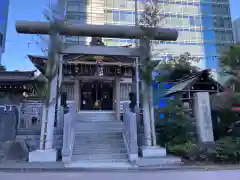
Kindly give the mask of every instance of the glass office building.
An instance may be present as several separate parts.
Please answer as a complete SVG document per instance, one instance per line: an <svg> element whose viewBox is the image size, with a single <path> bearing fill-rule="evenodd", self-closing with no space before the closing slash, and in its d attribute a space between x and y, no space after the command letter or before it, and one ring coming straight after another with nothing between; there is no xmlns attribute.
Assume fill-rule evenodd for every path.
<svg viewBox="0 0 240 180"><path fill-rule="evenodd" d="M240 29L239 31L240 27L240 18L239 18L235 20L234 20L232 24L233 24L233 29L234 43L239 44L240 42Z"/></svg>
<svg viewBox="0 0 240 180"><path fill-rule="evenodd" d="M1 64L1 56L4 51L5 47L6 31L7 26L8 14L9 0L0 0L0 66Z"/></svg>
<svg viewBox="0 0 240 180"><path fill-rule="evenodd" d="M159 55L155 59L163 59L179 55L185 52L190 52L192 56L199 57L201 60L197 65L202 68L210 68L214 70L219 70L218 58L224 50L226 50L233 41L233 37L229 5L229 0L161 0L160 4L162 7L162 15L164 17L158 26L169 28L177 28L179 31L179 37L177 42L162 42L154 47L153 51ZM100 24L135 25L135 14L134 10L135 4L135 0L67 0L66 8L67 10L67 15L66 19L68 23L79 23ZM112 46L116 46L130 44L135 40L105 38L104 40L106 45ZM67 38L67 42L76 43L84 43L89 41L88 38L74 37ZM143 9L143 4L148 0L138 0L138 15L140 16Z"/></svg>
<svg viewBox="0 0 240 180"><path fill-rule="evenodd" d="M179 36L177 42L162 42L153 47L154 54L157 54L156 59L167 59L181 54L185 52L190 52L191 55L199 58L200 60L196 65L202 68L210 68L215 72L219 70L219 65L218 58L233 42L233 36L229 4L229 0L159 0L162 10L161 16L164 17L159 25L160 27L171 28L176 28L179 32ZM123 25L128 25L130 26L135 24L135 0L67 0L66 9L67 14L66 19L68 23L108 24ZM154 103L157 107L166 105L166 101L159 97L159 91L163 92L172 87L174 84L165 83L154 85L155 92ZM105 44L109 46L118 46L130 44L134 44L134 40L122 39L104 38ZM89 43L89 38L73 37L67 37L66 42L71 43L82 44ZM141 12L143 11L143 4L148 0L138 0L138 16L141 16Z"/></svg>

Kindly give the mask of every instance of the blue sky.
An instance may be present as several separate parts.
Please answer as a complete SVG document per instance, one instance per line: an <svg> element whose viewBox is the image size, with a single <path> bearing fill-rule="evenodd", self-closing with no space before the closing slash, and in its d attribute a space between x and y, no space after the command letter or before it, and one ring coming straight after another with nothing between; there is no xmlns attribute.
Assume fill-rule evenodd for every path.
<svg viewBox="0 0 240 180"><path fill-rule="evenodd" d="M40 40L34 35L17 34L15 30L15 20L44 20L43 12L47 5L50 0L10 0L9 16L8 23L7 35L6 48L2 58L2 63L6 66L8 70L33 70L34 68L32 64L28 59L26 55L29 54L34 54L36 55L41 54L40 47L35 43ZM236 19L236 18L240 17L240 13L239 9L240 5L240 0L230 0L231 4L232 19Z"/></svg>

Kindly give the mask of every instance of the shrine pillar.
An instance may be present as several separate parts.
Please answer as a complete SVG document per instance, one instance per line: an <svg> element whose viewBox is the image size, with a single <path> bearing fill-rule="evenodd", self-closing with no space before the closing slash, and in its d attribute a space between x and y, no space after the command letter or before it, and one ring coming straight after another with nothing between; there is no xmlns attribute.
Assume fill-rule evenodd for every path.
<svg viewBox="0 0 240 180"><path fill-rule="evenodd" d="M63 117L61 117L61 116L63 112L60 111L64 111L63 108L62 106L61 108L61 95L62 91L63 77L63 56L64 55L60 54L59 58L60 66L59 64L58 77L58 95L57 110L58 111L57 116L57 127L62 127L63 125Z"/></svg>
<svg viewBox="0 0 240 180"><path fill-rule="evenodd" d="M74 101L76 105L77 110L79 111L80 107L80 83L79 79L75 78L74 83Z"/></svg>
<svg viewBox="0 0 240 180"><path fill-rule="evenodd" d="M120 106L120 77L116 77L115 80L115 90L114 88L115 92L114 94L115 96L115 106L116 118L119 122L120 120L120 112L121 114L120 109L121 109Z"/></svg>

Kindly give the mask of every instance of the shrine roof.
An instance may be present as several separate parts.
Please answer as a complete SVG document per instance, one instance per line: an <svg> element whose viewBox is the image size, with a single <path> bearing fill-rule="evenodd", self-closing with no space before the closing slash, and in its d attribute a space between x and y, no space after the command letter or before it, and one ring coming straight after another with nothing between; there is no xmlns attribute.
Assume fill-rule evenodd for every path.
<svg viewBox="0 0 240 180"><path fill-rule="evenodd" d="M93 55L82 55L72 54L70 55L64 55L63 60L64 58L64 64L78 64L78 62L83 62L81 63L87 62L91 63L96 62L96 60ZM120 62L121 65L121 62L123 66L127 64L131 64L134 62L134 58L132 58L125 56L104 56L103 62L108 63L116 63L117 66ZM34 65L40 72L44 74L45 72L45 66L48 60L48 57L46 56L42 56L28 55L29 58ZM100 58L103 56L99 56Z"/></svg>
<svg viewBox="0 0 240 180"><path fill-rule="evenodd" d="M95 57L92 55L88 55L74 54L70 54L68 55L64 55L63 58L65 63L76 61L95 61L95 59L94 59L97 55ZM100 56L98 57L103 57L105 62L127 63L133 63L135 60L135 58L133 58L125 56ZM47 62L48 58L47 56L29 55L28 54L29 59L35 64L37 64L42 65Z"/></svg>
<svg viewBox="0 0 240 180"><path fill-rule="evenodd" d="M7 82L11 83L12 82L16 82L31 81L35 79L35 71L1 71L0 74L0 82Z"/></svg>
<svg viewBox="0 0 240 180"><path fill-rule="evenodd" d="M164 97L167 97L182 91L189 89L199 81L203 76L207 75L211 83L218 86L220 92L224 91L224 89L222 85L209 76L210 72L210 70L208 69L206 69L199 72L192 76L185 79L184 79L175 85L167 91L164 95ZM199 91L201 91L200 89Z"/></svg>

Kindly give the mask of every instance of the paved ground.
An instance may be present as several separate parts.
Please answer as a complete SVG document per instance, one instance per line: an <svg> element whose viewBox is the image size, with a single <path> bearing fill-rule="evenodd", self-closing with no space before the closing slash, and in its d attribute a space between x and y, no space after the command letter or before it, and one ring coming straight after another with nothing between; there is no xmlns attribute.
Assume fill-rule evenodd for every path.
<svg viewBox="0 0 240 180"><path fill-rule="evenodd" d="M109 166L109 163L100 165L94 163L93 165L89 164L87 167L86 165L81 167L67 167L67 169L65 164L60 162L50 163L20 163L12 162L8 162L0 163L0 172L24 172L22 171L29 172L83 172L132 172L161 171L208 171L231 170L240 171L240 165L194 165L196 166L190 165L175 165L177 166L171 165L167 165L156 167L132 167L134 166L128 167L122 166L118 164Z"/></svg>
<svg viewBox="0 0 240 180"><path fill-rule="evenodd" d="M51 179L64 180L124 180L131 180L135 179L144 180L176 180L180 179L185 180L224 180L228 179L235 180L240 180L240 170L210 171L203 171L191 170L189 171L165 171L143 172L82 172L76 173L78 172L64 173L35 173L31 172L13 173L8 173L0 172L0 179L3 180L41 180Z"/></svg>

